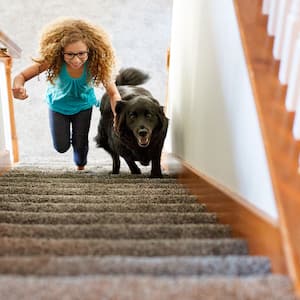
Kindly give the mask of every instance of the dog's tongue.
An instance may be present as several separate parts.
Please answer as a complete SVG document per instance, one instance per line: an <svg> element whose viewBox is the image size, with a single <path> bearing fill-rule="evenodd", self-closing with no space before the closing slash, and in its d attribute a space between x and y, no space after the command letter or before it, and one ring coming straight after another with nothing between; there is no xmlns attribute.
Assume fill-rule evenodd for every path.
<svg viewBox="0 0 300 300"><path fill-rule="evenodd" d="M149 139L146 137L139 137L139 145L142 147L147 147L149 144Z"/></svg>

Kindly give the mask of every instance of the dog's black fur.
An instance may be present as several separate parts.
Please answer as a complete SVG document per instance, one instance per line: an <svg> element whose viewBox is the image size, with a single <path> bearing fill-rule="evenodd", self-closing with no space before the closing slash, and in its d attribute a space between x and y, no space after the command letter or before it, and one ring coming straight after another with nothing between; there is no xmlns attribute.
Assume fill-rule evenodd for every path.
<svg viewBox="0 0 300 300"><path fill-rule="evenodd" d="M151 160L151 177L162 177L161 166L160 162L162 149L166 135L168 126L168 120L164 113L163 108L147 89L136 86L143 84L149 79L148 75L137 69L133 68L128 68L120 72L116 79L116 84L120 93L122 100L117 102L116 109L116 119L115 130L113 127L113 116L108 95L104 94L102 98L100 107L101 117L98 127L98 133L95 139L98 147L102 147L112 156L113 162L112 174L119 174L120 166L120 156L124 158L128 165L132 174L141 174L140 168L136 165L135 161L139 161L142 165L148 166Z"/></svg>

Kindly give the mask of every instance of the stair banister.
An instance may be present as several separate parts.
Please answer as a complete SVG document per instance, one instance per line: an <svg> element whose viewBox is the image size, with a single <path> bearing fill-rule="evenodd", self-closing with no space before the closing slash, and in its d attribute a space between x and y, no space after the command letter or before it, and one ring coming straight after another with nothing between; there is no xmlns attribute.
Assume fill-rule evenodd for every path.
<svg viewBox="0 0 300 300"><path fill-rule="evenodd" d="M270 4L269 11L269 16L268 21L267 28L269 35L274 36L276 31L276 27L278 16L279 11L278 8L279 4L279 0L272 0Z"/></svg>
<svg viewBox="0 0 300 300"><path fill-rule="evenodd" d="M13 58L19 58L21 54L21 50L7 35L0 31L0 81L1 85L0 96L0 112L1 116L0 120L2 124L0 129L3 140L0 144L0 171L10 167L11 163L18 162L19 156L14 112L11 79L11 74Z"/></svg>
<svg viewBox="0 0 300 300"><path fill-rule="evenodd" d="M22 51L20 47L7 36L4 32L0 30L0 42L6 49L7 47L8 54L10 57L15 58L20 58L21 56L21 51Z"/></svg>
<svg viewBox="0 0 300 300"><path fill-rule="evenodd" d="M287 17L286 22L282 48L282 55L280 63L279 74L279 79L282 84L288 84L290 77L291 68L292 62L292 58L294 54L294 48L297 37L300 30L300 0L292 0Z"/></svg>
<svg viewBox="0 0 300 300"><path fill-rule="evenodd" d="M299 68L300 64L300 41L299 34L298 36L295 43L294 50L294 54L291 60L292 62L291 67L290 78L287 87L287 91L285 99L285 104L287 111L291 112L295 112L297 105L298 99L300 95L299 83L300 81L300 72Z"/></svg>
<svg viewBox="0 0 300 300"><path fill-rule="evenodd" d="M286 28L286 21L288 13L291 3L292 0L284 0L279 2L278 8L277 23L276 27L274 43L273 50L273 54L275 59L280 59L282 55L282 46L285 28Z"/></svg>
<svg viewBox="0 0 300 300"><path fill-rule="evenodd" d="M281 61L275 60L273 54L274 38L268 34L267 27L268 16L263 10L264 1L259 0L235 0L236 9L247 62L252 85L255 92L255 99L265 144L266 151L269 163L269 168L278 209L279 217L278 221L288 272L294 283L296 291L300 296L300 229L299 225L300 205L300 175L298 169L299 145L292 133L294 113L286 111L286 91L291 64L294 63L291 53L295 51L294 46L300 31L300 0L292 0L287 18L283 47ZM259 8L251 10L257 4ZM261 15L255 13L260 9ZM278 72L279 68L282 73Z"/></svg>

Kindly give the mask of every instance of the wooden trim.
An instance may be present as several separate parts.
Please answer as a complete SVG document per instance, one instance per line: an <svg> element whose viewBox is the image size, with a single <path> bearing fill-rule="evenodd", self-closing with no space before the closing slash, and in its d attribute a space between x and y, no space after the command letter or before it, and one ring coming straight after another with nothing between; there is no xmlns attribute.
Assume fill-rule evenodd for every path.
<svg viewBox="0 0 300 300"><path fill-rule="evenodd" d="M4 32L0 30L0 43L4 45L8 49L8 53L11 57L16 58L20 58L21 56L21 52L22 52L21 48L8 37Z"/></svg>
<svg viewBox="0 0 300 300"><path fill-rule="evenodd" d="M167 116L169 101L169 75L170 59L170 48L167 49L166 58L166 62L167 76L166 89L166 93L164 107L164 111Z"/></svg>
<svg viewBox="0 0 300 300"><path fill-rule="evenodd" d="M274 39L267 34L267 16L262 14L262 0L234 0L234 3L247 65L263 137L267 158L278 210L280 231L282 237L283 247L289 274L295 285L296 290L300 295L300 228L299 224L300 208L300 177L297 172L298 166L298 158L300 147L300 143L294 140L292 134L292 126L294 117L294 113L286 112L285 105L286 87L281 85L278 79L279 61L274 60L272 51Z"/></svg>
<svg viewBox="0 0 300 300"><path fill-rule="evenodd" d="M167 70L169 70L170 64L170 48L167 49L166 60L166 66Z"/></svg>
<svg viewBox="0 0 300 300"><path fill-rule="evenodd" d="M229 224L232 228L232 236L247 239L249 250L249 254L254 255L261 255L269 257L271 262L273 273L287 274L287 270L282 245L280 231L277 223L256 208L240 197L234 194L227 189L198 171L194 169L189 165L179 159L174 159L178 161L173 168L171 160L176 156L164 154L163 163L171 174L173 172L178 174L178 179L191 193L197 197L199 202L206 204L208 211L217 213L218 221L224 224Z"/></svg>
<svg viewBox="0 0 300 300"><path fill-rule="evenodd" d="M13 98L12 93L11 78L12 58L9 56L0 56L0 60L4 62L5 66L6 74L7 90L8 98L9 110L10 118L11 136L13 152L13 156L14 162L18 162L19 160L19 155L18 142L16 128L14 112Z"/></svg>

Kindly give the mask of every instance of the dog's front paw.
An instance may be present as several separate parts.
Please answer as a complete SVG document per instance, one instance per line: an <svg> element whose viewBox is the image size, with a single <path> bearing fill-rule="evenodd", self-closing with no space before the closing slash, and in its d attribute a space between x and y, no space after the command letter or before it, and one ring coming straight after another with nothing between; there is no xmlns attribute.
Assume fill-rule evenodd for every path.
<svg viewBox="0 0 300 300"><path fill-rule="evenodd" d="M120 173L119 170L120 169L114 169L109 173L115 175L116 175Z"/></svg>
<svg viewBox="0 0 300 300"><path fill-rule="evenodd" d="M163 178L163 177L162 173L152 173L151 171L150 178Z"/></svg>
<svg viewBox="0 0 300 300"><path fill-rule="evenodd" d="M132 169L131 172L131 174L141 174L142 173L140 169L138 168L134 169Z"/></svg>

